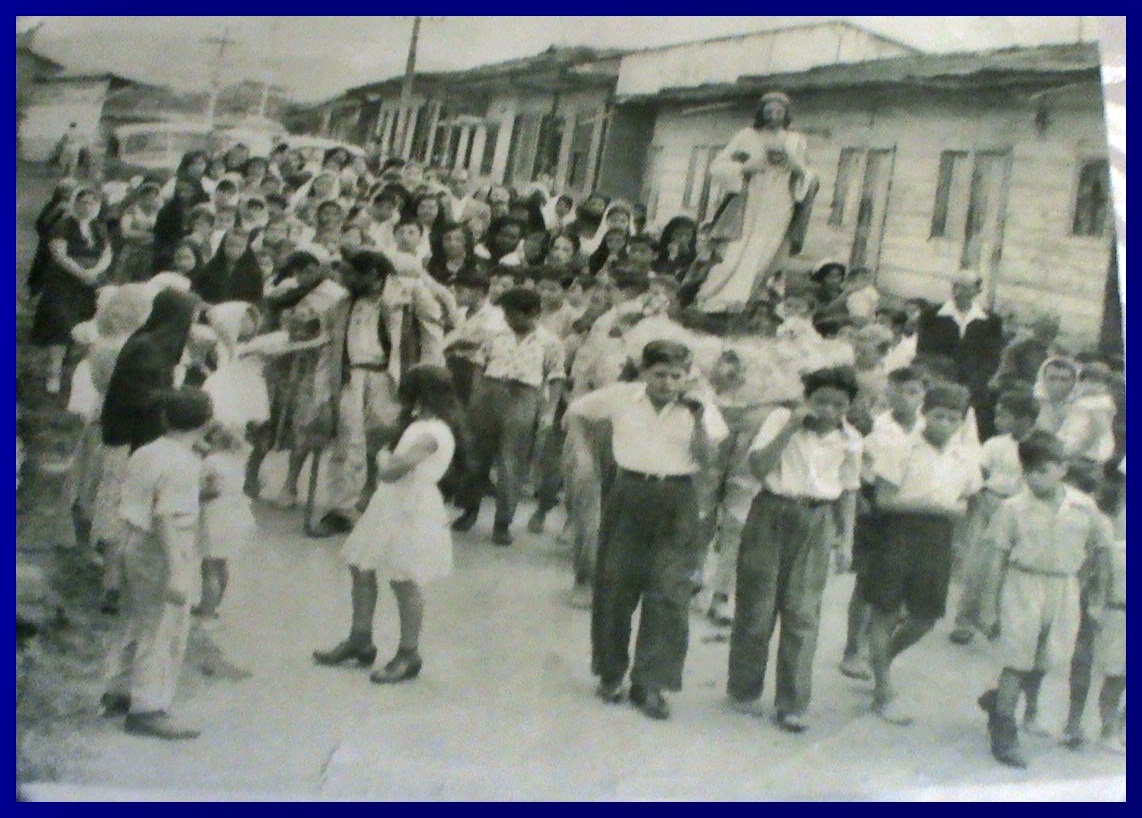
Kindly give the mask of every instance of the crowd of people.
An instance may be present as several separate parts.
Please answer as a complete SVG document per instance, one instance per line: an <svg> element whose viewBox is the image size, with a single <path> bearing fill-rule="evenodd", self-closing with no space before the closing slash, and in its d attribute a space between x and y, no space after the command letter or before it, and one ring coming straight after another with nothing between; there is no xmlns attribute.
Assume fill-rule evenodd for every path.
<svg viewBox="0 0 1142 818"><path fill-rule="evenodd" d="M856 571L842 673L874 682L873 710L894 725L912 720L891 682L891 663L942 618L954 575L964 589L951 641L962 646L981 635L995 642L999 682L981 698L996 759L1023 767L1016 710L1025 696L1024 729L1038 729L1036 705L1044 671L1073 659L1066 741L1077 747L1092 674L1101 670L1102 743L1124 749L1125 630L1122 362L1060 347L1057 315L997 316L982 307L978 280L958 276L947 301L902 300L876 291L874 272L823 259L808 277L780 269L753 292L725 277L726 261L747 252L712 227L678 215L656 231L642 205L593 193L577 201L541 180L518 192L500 184L475 190L466 173L332 150L313 168L283 145L259 157L240 144L219 155L188 152L171 179L139 177L119 196L65 177L37 220L40 243L27 283L37 301L31 341L47 348L45 386L87 421L72 473L70 501L78 539L104 567L104 608L124 621L124 635L111 657L104 711L126 715L128 732L171 739L198 735L169 716L191 620L217 618L235 559L259 537L251 503L305 508L304 526L315 537L348 535L342 550L352 580L349 637L312 655L319 664L373 664L378 581L389 580L400 613L400 648L371 680L396 684L419 675L423 586L453 572L451 533L475 528L485 497L493 497L492 544L512 547L521 503L535 503L525 529L542 535L553 510L564 507L562 536L572 547L570 604L591 609L592 665L603 701L631 701L651 719L669 718L667 693L681 689L692 606L729 636L728 695L735 710L758 714L771 640L777 624L775 722L790 733L806 730L822 593L831 570ZM805 184L775 213L747 203L745 244L769 257L813 185ZM266 458L287 452L284 486L266 496ZM781 219L776 243L748 224ZM732 312L735 286L751 309ZM632 618L640 616L631 658Z"/></svg>

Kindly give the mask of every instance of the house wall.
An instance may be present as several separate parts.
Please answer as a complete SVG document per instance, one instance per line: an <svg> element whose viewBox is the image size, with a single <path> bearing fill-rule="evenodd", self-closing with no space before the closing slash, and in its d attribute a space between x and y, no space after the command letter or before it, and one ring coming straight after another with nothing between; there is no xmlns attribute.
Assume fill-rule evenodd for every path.
<svg viewBox="0 0 1142 818"><path fill-rule="evenodd" d="M93 142L100 140L100 122L109 84L108 80L85 80L77 82L50 82L33 85L19 130L19 146L21 157L33 161L45 161L50 158L54 148L73 121L82 136Z"/></svg>
<svg viewBox="0 0 1142 818"><path fill-rule="evenodd" d="M854 91L808 94L795 99L795 128L807 134L811 162L822 180L802 255L807 263L827 257L850 258L857 207L847 207L840 225L829 224L842 149L893 149L892 173L875 274L881 290L904 297L947 298L950 278L960 270L966 195L949 212L950 235L946 238L930 237L942 151L1010 151L1011 161L1000 258L990 277L989 302L994 308L1049 308L1062 314L1064 333L1090 343L1099 335L1110 246L1106 236L1071 236L1078 170L1082 161L1107 156L1099 85L1095 82L1062 94L1047 93L1032 101L1034 89L870 92ZM734 104L664 109L657 115L650 150L655 156L655 178L645 181L657 203L654 220L660 225L677 213L702 216L683 204L694 147L723 145L752 118L752 104Z"/></svg>
<svg viewBox="0 0 1142 818"><path fill-rule="evenodd" d="M651 94L668 87L690 87L706 83L733 82L740 76L773 74L806 70L812 67L840 62L852 62L913 54L914 50L854 27L837 23L806 26L758 33L746 36L691 43L633 53L622 58L616 92L618 96Z"/></svg>

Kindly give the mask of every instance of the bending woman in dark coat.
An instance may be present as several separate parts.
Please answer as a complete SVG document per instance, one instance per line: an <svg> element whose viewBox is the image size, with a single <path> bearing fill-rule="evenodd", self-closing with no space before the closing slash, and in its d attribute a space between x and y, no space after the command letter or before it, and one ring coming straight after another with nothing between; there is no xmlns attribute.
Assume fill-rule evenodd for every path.
<svg viewBox="0 0 1142 818"><path fill-rule="evenodd" d="M155 295L149 319L125 343L116 359L102 408L101 429L105 463L96 496L96 536L105 552L103 583L103 610L116 612L124 568L121 550L123 532L117 513L123 481L130 453L162 436L166 430L162 403L163 392L175 386L175 370L181 359L201 303L195 296L168 288Z"/></svg>

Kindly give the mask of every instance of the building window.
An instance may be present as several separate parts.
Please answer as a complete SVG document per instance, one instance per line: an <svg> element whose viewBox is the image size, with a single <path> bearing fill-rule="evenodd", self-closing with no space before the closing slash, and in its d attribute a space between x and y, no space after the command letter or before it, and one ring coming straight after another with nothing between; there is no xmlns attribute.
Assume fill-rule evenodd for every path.
<svg viewBox="0 0 1142 818"><path fill-rule="evenodd" d="M568 185L573 188L579 188L587 183L590 164L590 154L594 135L595 125L593 120L576 123L573 135L569 160Z"/></svg>
<svg viewBox="0 0 1142 818"><path fill-rule="evenodd" d="M486 176L492 173L499 129L498 123L487 125L485 139L479 171L481 175Z"/></svg>
<svg viewBox="0 0 1142 818"><path fill-rule="evenodd" d="M1106 232L1109 224L1110 196L1109 165L1107 159L1084 160L1079 169L1071 233L1075 236L1101 236Z"/></svg>
<svg viewBox="0 0 1142 818"><path fill-rule="evenodd" d="M840 154L834 190L834 194L828 221L829 225L838 227L843 224L846 206L854 190L853 184L856 178L863 151L857 148L843 148Z"/></svg>
<svg viewBox="0 0 1142 818"><path fill-rule="evenodd" d="M554 176L558 168L559 155L563 137L564 125L564 119L547 114L540 117L536 154L532 171L532 179L537 178L541 175L546 173Z"/></svg>
<svg viewBox="0 0 1142 818"><path fill-rule="evenodd" d="M962 223L958 223L957 216L964 212L967 201L965 197L968 193L968 153L963 151L945 151L941 153L930 233L930 238L944 238L957 235L962 227Z"/></svg>
<svg viewBox="0 0 1142 818"><path fill-rule="evenodd" d="M715 157L722 151L725 145L699 145L692 149L683 196L683 207L692 209L699 221L705 220L720 203L721 186L713 186L709 173L710 166Z"/></svg>

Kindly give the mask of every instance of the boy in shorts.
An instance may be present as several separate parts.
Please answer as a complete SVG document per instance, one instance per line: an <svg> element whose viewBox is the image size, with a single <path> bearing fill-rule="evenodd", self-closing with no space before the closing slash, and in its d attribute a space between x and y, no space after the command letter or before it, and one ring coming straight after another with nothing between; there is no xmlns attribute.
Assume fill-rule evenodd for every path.
<svg viewBox="0 0 1142 818"><path fill-rule="evenodd" d="M904 726L913 720L900 706L890 683L890 667L895 658L926 635L944 614L953 560L952 540L955 523L965 514L968 498L979 490L982 482L978 457L972 450L956 444L955 439L969 407L969 390L957 384L937 383L929 388L923 403L924 425L907 436L869 447L868 474L874 479L874 503L878 522L873 547L869 549L858 577L863 596L871 607L868 637L870 658L875 685L872 710L887 722Z"/></svg>
<svg viewBox="0 0 1142 818"><path fill-rule="evenodd" d="M988 713L992 755L1003 764L1023 769L1028 765L1020 749L1015 713L1021 693L1034 700L1047 670L1066 661L1075 643L1080 613L1079 573L1086 565L1094 568L1094 599L1104 599L1112 534L1110 523L1088 496L1064 484L1068 466L1063 445L1050 433L1037 431L1019 444L1018 452L1027 488L1001 505L992 518L986 537L1003 555L998 604L1000 630L997 647L1004 664L996 688L980 697L979 704Z"/></svg>

